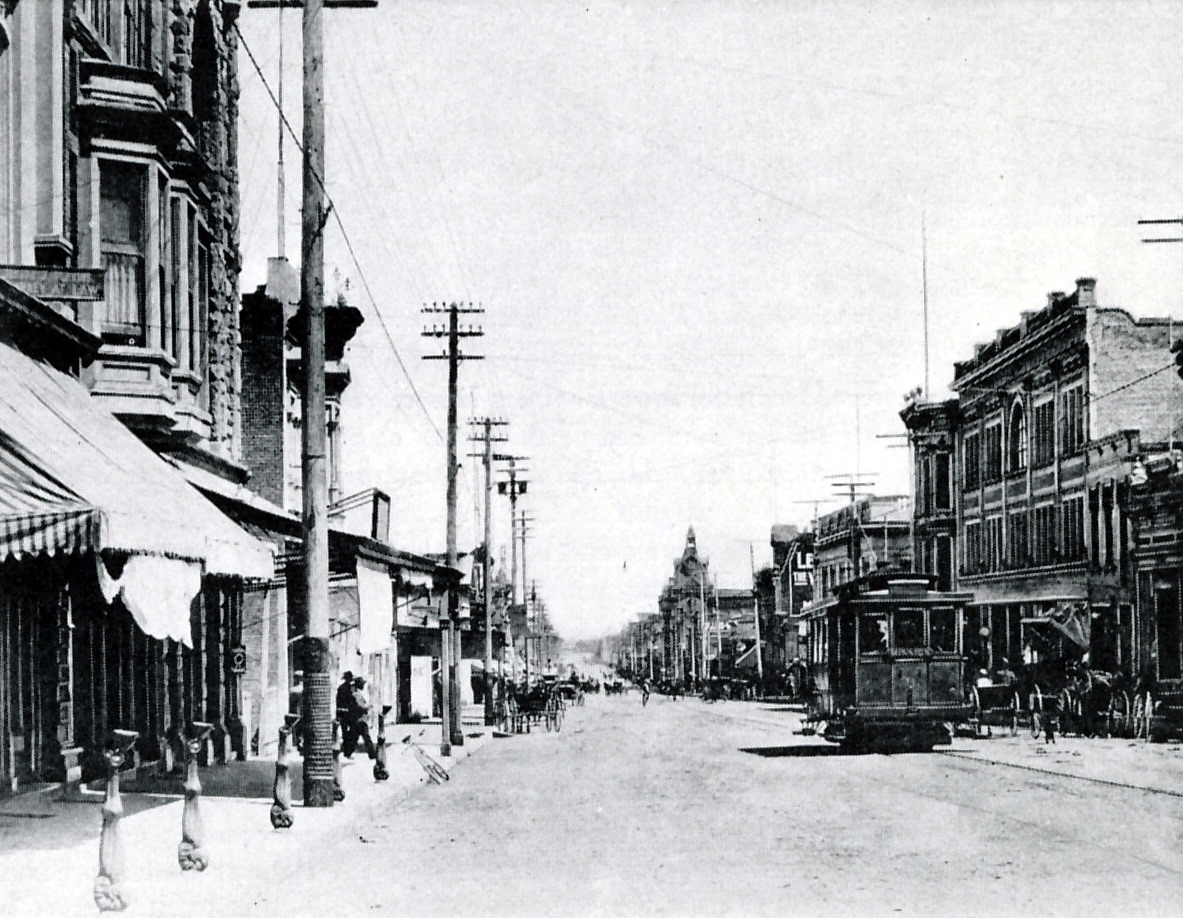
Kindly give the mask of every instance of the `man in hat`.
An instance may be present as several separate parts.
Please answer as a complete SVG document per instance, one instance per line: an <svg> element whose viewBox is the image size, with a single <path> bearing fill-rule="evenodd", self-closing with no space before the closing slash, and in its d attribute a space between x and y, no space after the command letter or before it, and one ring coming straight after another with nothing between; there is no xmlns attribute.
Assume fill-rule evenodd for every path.
<svg viewBox="0 0 1183 918"><path fill-rule="evenodd" d="M354 697L354 677L351 671L345 671L342 675L342 681L336 692L336 717L341 730L342 752L347 759L351 756L357 741L356 724L357 720L356 703Z"/></svg>
<svg viewBox="0 0 1183 918"><path fill-rule="evenodd" d="M354 679L352 696L353 702L353 727L351 741L343 750L347 758L351 756L360 738L363 742L369 759L376 759L376 750L370 735L368 719L371 706L368 694L366 690L366 680L359 676Z"/></svg>

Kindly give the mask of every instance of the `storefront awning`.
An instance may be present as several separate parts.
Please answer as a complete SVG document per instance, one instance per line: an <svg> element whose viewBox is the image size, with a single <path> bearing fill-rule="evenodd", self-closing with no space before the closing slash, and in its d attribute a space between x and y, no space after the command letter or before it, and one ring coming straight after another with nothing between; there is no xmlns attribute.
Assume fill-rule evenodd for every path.
<svg viewBox="0 0 1183 918"><path fill-rule="evenodd" d="M117 419L94 402L80 382L0 342L0 558L106 549L137 555L177 559L200 564L208 573L267 579L274 573L271 549L235 525Z"/></svg>

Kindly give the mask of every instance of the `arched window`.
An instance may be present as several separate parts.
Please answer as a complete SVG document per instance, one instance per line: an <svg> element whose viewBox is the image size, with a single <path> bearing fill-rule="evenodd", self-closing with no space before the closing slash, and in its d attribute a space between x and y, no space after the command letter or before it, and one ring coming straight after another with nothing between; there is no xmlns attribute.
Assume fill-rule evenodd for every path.
<svg viewBox="0 0 1183 918"><path fill-rule="evenodd" d="M1027 428L1024 409L1021 402L1015 402L1011 412L1008 434L1009 470L1013 472L1025 469L1027 465Z"/></svg>

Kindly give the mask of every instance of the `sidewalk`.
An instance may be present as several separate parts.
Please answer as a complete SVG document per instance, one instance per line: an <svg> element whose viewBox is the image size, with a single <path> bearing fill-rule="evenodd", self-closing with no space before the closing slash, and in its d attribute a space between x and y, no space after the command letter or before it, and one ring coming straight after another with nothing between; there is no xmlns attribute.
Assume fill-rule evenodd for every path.
<svg viewBox="0 0 1183 918"><path fill-rule="evenodd" d="M276 831L270 825L271 781L266 780L264 796L258 796L264 774L274 775L274 763L258 760L201 770L203 787L226 796L203 795L200 804L210 865L205 872L182 872L177 861L183 803L178 779L175 794L128 793L124 782L124 817L119 826L126 867L122 885L130 916L207 916L243 914L270 883L279 882L295 864L319 843L344 830L361 811L403 800L428 779L401 739L410 735L449 771L492 739L491 729L465 726L465 741L448 760L438 757L439 728L398 724L388 730L388 781L374 781L370 761L363 752L341 770L346 799L330 808L306 809L294 802L294 826ZM102 794L84 802L59 802L56 786L0 800L0 913L7 916L93 917L98 914L91 890L97 874ZM300 764L297 758L293 770L293 793L300 795Z"/></svg>
<svg viewBox="0 0 1183 918"><path fill-rule="evenodd" d="M1055 744L1045 744L1043 737L1034 740L1027 731L1021 731L1017 737L1001 736L996 727L993 737L988 739L957 738L951 747L941 747L942 753L969 757L997 764L1052 774L1065 775L1097 782L1183 796L1183 747L1176 743L1156 743L1127 739L1109 739L1057 736Z"/></svg>

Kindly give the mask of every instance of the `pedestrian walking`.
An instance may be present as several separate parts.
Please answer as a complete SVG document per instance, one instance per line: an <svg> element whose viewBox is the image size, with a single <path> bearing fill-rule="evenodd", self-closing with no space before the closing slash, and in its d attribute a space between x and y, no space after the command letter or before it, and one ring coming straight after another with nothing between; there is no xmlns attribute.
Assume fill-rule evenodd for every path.
<svg viewBox="0 0 1183 918"><path fill-rule="evenodd" d="M1062 711L1062 700L1058 695L1050 706L1044 721L1045 737L1045 745L1056 743L1055 736L1056 732L1059 727L1060 718Z"/></svg>
<svg viewBox="0 0 1183 918"><path fill-rule="evenodd" d="M370 736L369 719L370 712L372 708L366 688L366 680L361 676L354 678L352 697L353 702L352 711L352 734L343 747L343 754L349 759L357 745L359 739L363 741L368 757L372 760L376 758L376 748Z"/></svg>

